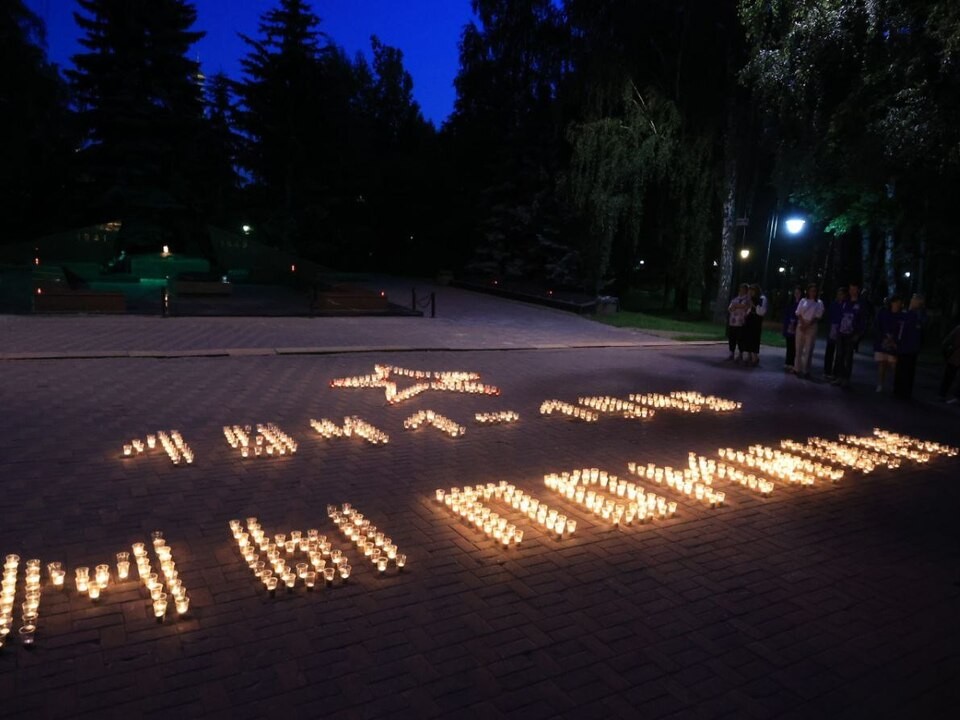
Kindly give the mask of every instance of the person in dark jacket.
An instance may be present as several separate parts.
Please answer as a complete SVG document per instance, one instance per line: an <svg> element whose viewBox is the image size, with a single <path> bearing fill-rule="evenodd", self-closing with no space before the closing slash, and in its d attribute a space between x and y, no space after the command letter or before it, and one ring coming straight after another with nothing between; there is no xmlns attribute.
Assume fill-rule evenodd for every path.
<svg viewBox="0 0 960 720"><path fill-rule="evenodd" d="M748 355L747 366L759 366L759 356L761 341L763 320L768 310L768 302L758 284L749 285L751 307L747 314L743 332L744 348Z"/></svg>
<svg viewBox="0 0 960 720"><path fill-rule="evenodd" d="M842 304L847 300L847 287L839 287L836 292L836 298L829 306L827 313L829 325L824 361L824 377L829 380L833 380L836 375L836 370L838 365L836 352Z"/></svg>
<svg viewBox="0 0 960 720"><path fill-rule="evenodd" d="M855 348L863 334L866 324L865 307L859 297L859 284L851 283L848 288L848 299L841 305L838 333L838 340L839 366L837 372L837 379L833 382L844 388L849 388L852 371Z"/></svg>
<svg viewBox="0 0 960 720"><path fill-rule="evenodd" d="M921 294L914 294L906 311L900 314L900 325L898 343L896 372L894 378L894 396L903 399L911 399L916 370L917 357L919 353L922 341L922 326L925 319L924 298Z"/></svg>
<svg viewBox="0 0 960 720"><path fill-rule="evenodd" d="M894 373L897 362L898 342L902 321L902 299L894 294L878 312L874 326L874 358L877 363L877 381L876 392L883 392L887 375Z"/></svg>
<svg viewBox="0 0 960 720"><path fill-rule="evenodd" d="M939 397L947 403L953 404L958 402L958 389L955 384L960 368L960 324L957 324L953 329L944 339L942 343L942 351L945 362L944 370L939 391Z"/></svg>
<svg viewBox="0 0 960 720"><path fill-rule="evenodd" d="M785 367L785 371L790 372L795 372L796 341L797 321L796 310L799 302L803 294L800 286L796 286L793 291L792 295L787 301L784 307L782 332L786 344Z"/></svg>

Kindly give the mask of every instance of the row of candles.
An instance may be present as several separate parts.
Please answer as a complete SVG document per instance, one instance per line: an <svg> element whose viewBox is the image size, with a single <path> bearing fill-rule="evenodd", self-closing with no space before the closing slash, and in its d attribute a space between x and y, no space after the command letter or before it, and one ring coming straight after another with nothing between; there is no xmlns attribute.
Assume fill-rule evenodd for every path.
<svg viewBox="0 0 960 720"><path fill-rule="evenodd" d="M41 595L40 582L40 559L31 559L26 562L24 601L22 605L21 625L18 632L20 641L26 646L33 645L39 614L39 607ZM3 569L2 584L0 584L0 649L4 646L12 630L18 573L20 558L17 554L6 555Z"/></svg>
<svg viewBox="0 0 960 720"><path fill-rule="evenodd" d="M400 572L406 566L407 558L384 532L379 530L372 522L348 503L344 503L339 509L334 505L327 505L328 516L346 538L355 544L359 552L369 559L381 575L385 573L391 561Z"/></svg>
<svg viewBox="0 0 960 720"><path fill-rule="evenodd" d="M714 412L731 412L742 408L743 403L711 395L704 395L695 391L670 391L670 397L692 404L696 404Z"/></svg>
<svg viewBox="0 0 960 720"><path fill-rule="evenodd" d="M343 432L345 436L350 437L354 435L374 445L389 443L389 435L371 424L356 416L348 416L344 418Z"/></svg>
<svg viewBox="0 0 960 720"><path fill-rule="evenodd" d="M389 435L363 420L355 416L344 417L344 424L340 426L326 418L309 420L311 427L320 435L326 439L337 437L349 437L355 435L372 444L387 444L389 440Z"/></svg>
<svg viewBox="0 0 960 720"><path fill-rule="evenodd" d="M634 483L621 480L616 476L598 468L584 468L560 473L549 473L544 476L544 483L548 489L585 508L596 516L617 526L623 523L631 526L635 520L642 523L657 517L664 518L676 516L677 503L645 490ZM589 486L597 486L606 490L607 495Z"/></svg>
<svg viewBox="0 0 960 720"><path fill-rule="evenodd" d="M766 478L757 476L753 473L744 470L731 463L720 462L691 452L688 455L688 466L692 477L708 485L712 485L714 479L726 480L731 483L738 483L745 489L759 493L765 497L769 497L774 489L774 483Z"/></svg>
<svg viewBox="0 0 960 720"><path fill-rule="evenodd" d="M578 420L586 422L594 422L598 421L600 416L598 412L562 401L558 400L546 400L541 405L539 410L541 415L550 415L556 413Z"/></svg>
<svg viewBox="0 0 960 720"><path fill-rule="evenodd" d="M421 410L404 420L403 424L405 429L416 429L425 424L431 425L442 432L454 438L461 437L465 434L466 428L447 417L435 412L431 410Z"/></svg>
<svg viewBox="0 0 960 720"><path fill-rule="evenodd" d="M318 420L310 418L310 426L320 435L326 439L343 436L343 431L341 427L329 419L323 418Z"/></svg>
<svg viewBox="0 0 960 720"><path fill-rule="evenodd" d="M498 484L490 483L474 486L474 491L481 495L487 501L493 499L509 505L514 509L527 516L531 521L540 526L549 534L555 534L559 540L573 535L577 528L577 520L564 515L558 510L550 507L539 499L521 490L514 485L501 480Z"/></svg>
<svg viewBox="0 0 960 720"><path fill-rule="evenodd" d="M494 412L476 413L474 417L476 422L483 425L496 424L507 424L519 421L519 414L514 411L507 410Z"/></svg>
<svg viewBox="0 0 960 720"><path fill-rule="evenodd" d="M248 517L246 521L246 530L240 520L230 520L229 526L242 556L255 576L272 596L281 584L291 593L299 580L310 592L314 589L318 580L325 581L328 586L332 585L338 575L345 584L353 571L348 558L341 549L335 549L325 535L321 535L318 529L309 529L305 534L299 530L292 530L290 534L280 533L269 536L256 517ZM292 566L287 563L288 559L293 560L298 552L308 560L297 562Z"/></svg>
<svg viewBox="0 0 960 720"><path fill-rule="evenodd" d="M241 457L273 457L296 453L298 446L294 439L275 424L270 423L256 425L256 429L249 425L242 427L238 425L223 426L223 434L228 444L234 449L239 449Z"/></svg>
<svg viewBox="0 0 960 720"><path fill-rule="evenodd" d="M463 520L506 548L512 545L519 546L523 539L524 531L519 529L506 518L501 516L483 504L482 485L481 489L466 487L462 489L454 487L447 491L438 488L434 493L437 501Z"/></svg>
<svg viewBox="0 0 960 720"><path fill-rule="evenodd" d="M444 382L463 382L479 380L481 376L479 373L467 371L431 371L415 370L393 366L382 365L376 364L375 373L381 377L386 378L392 375L406 377L418 380L440 380Z"/></svg>
<svg viewBox="0 0 960 720"><path fill-rule="evenodd" d="M794 454L760 445L751 445L746 451L729 448L718 448L718 456L727 462L719 463L728 468L733 468L737 465L750 471L761 471L769 477L786 482L803 486L812 486L819 480L829 480L836 483L843 477L844 471Z"/></svg>
<svg viewBox="0 0 960 720"><path fill-rule="evenodd" d="M171 548L166 542L161 531L154 531L151 536L152 545L163 575L163 581L160 580L160 574L153 572L145 543L139 542L131 545L140 578L150 595L154 614L158 622L162 622L168 611L169 602L172 598L178 615L184 615L189 611L190 599L179 575ZM98 566L96 581L89 586L91 590L99 583L104 588L109 578L109 566ZM120 553L118 557L118 577L124 579L129 569L129 553Z"/></svg>
<svg viewBox="0 0 960 720"><path fill-rule="evenodd" d="M956 447L916 438L906 435L900 434L874 427L872 435L892 447L901 447L912 448L920 452L948 457L956 457L959 449Z"/></svg>
<svg viewBox="0 0 960 720"><path fill-rule="evenodd" d="M124 457L136 456L156 448L158 443L166 453L174 465L180 465L182 461L188 464L192 464L194 460L194 453L178 430L171 430L169 434L164 431L159 431L155 434L148 434L145 441L138 439L134 439L128 444L124 444L122 450Z"/></svg>
<svg viewBox="0 0 960 720"><path fill-rule="evenodd" d="M628 396L630 401L639 405L660 409L678 410L690 413L699 413L705 409L711 409L718 408L733 401L723 401L717 398L709 405L705 402L699 402L692 399L692 394L680 393L675 392L667 395L658 393L631 394ZM734 403L729 409L737 409L740 404Z"/></svg>
<svg viewBox="0 0 960 720"><path fill-rule="evenodd" d="M868 450L851 445L818 437L811 437L805 442L796 441L788 439L780 441L781 448L797 454L813 458L821 462L830 463L852 469L862 473L868 474L879 468L886 466L891 469L899 467L900 459L893 456Z"/></svg>
<svg viewBox="0 0 960 720"><path fill-rule="evenodd" d="M628 418L638 418L642 419L651 418L655 415L655 411L646 407L641 406L633 402L609 396L589 396L577 398L579 404L602 413L616 413Z"/></svg>
<svg viewBox="0 0 960 720"><path fill-rule="evenodd" d="M689 467L685 469L675 469L670 466L660 467L653 463L644 464L630 462L628 466L628 470L639 477L643 477L684 496L698 500L711 507L715 508L723 505L726 498L725 492L714 490L712 486L713 477L709 474L701 474L698 467Z"/></svg>

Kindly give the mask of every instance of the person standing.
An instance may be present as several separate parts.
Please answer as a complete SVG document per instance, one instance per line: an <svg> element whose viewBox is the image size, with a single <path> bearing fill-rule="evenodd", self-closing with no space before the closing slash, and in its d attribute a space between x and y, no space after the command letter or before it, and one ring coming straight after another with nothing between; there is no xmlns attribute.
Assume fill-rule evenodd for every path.
<svg viewBox="0 0 960 720"><path fill-rule="evenodd" d="M898 352L893 391L895 396L902 399L911 399L916 371L917 359L922 342L922 326L925 319L924 300L923 295L914 294L906 311L900 314L900 329L898 343Z"/></svg>
<svg viewBox="0 0 960 720"><path fill-rule="evenodd" d="M942 343L942 351L945 361L945 365L938 396L944 401L952 404L958 402L958 394L955 385L956 379L960 370L960 324L957 324L951 332L947 334Z"/></svg>
<svg viewBox="0 0 960 720"><path fill-rule="evenodd" d="M731 302L728 307L728 322L727 333L729 352L728 361L734 361L734 350L740 350L736 359L737 363L743 360L743 332L747 314L751 308L748 284L742 283L739 289L739 293Z"/></svg>
<svg viewBox="0 0 960 720"><path fill-rule="evenodd" d="M786 344L785 367L785 372L794 372L795 368L797 329L797 322L798 320L796 312L798 304L803 296L801 288L797 285L784 306L782 334Z"/></svg>
<svg viewBox="0 0 960 720"><path fill-rule="evenodd" d="M809 378L813 352L816 340L818 323L824 312L823 302L817 298L818 286L814 283L810 283L807 288L806 297L799 301L795 312L797 319L796 342L796 368L797 376L801 378Z"/></svg>
<svg viewBox="0 0 960 720"><path fill-rule="evenodd" d="M842 304L847 298L847 291L846 287L839 287L836 292L835 300L831 303L827 311L827 315L829 323L828 337L826 345L824 361L824 377L829 380L833 380L836 376L836 370L838 365L836 352Z"/></svg>
<svg viewBox="0 0 960 720"><path fill-rule="evenodd" d="M898 339L901 333L902 315L902 301L899 296L893 295L878 313L874 326L874 358L877 363L877 379L876 392L880 393L884 391L886 375L890 372L894 372L898 361Z"/></svg>
<svg viewBox="0 0 960 720"><path fill-rule="evenodd" d="M839 355L838 360L837 377L833 382L844 388L849 388L852 373L855 348L863 334L866 320L863 306L859 298L859 284L851 283L848 288L848 297L841 306L838 333L837 351Z"/></svg>
<svg viewBox="0 0 960 720"><path fill-rule="evenodd" d="M749 288L751 305L746 317L744 328L744 348L748 355L747 365L758 366L762 331L762 324L768 308L767 300L758 284L751 284Z"/></svg>

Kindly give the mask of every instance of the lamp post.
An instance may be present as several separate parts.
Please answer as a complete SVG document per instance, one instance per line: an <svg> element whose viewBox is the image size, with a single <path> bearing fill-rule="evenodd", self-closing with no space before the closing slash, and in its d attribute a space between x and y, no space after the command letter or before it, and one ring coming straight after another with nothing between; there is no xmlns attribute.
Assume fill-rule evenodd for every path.
<svg viewBox="0 0 960 720"><path fill-rule="evenodd" d="M764 262L763 279L762 284L764 289L767 289L768 272L772 243L777 234L779 222L779 212L775 211L771 216L768 235L768 240ZM806 225L806 220L802 218L793 216L787 219L784 223L785 228L788 233L795 236L801 233L804 229Z"/></svg>

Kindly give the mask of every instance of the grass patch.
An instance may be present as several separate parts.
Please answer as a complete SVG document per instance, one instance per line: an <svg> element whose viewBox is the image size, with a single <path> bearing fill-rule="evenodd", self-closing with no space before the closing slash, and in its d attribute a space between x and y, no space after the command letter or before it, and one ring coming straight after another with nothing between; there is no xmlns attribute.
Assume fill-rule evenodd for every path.
<svg viewBox="0 0 960 720"><path fill-rule="evenodd" d="M655 335L682 342L699 341L723 341L726 337L726 327L695 317L676 315L659 315L648 313L628 311L622 311L608 315L593 316L596 321L616 327L633 328ZM779 331L764 328L761 341L764 345L776 347L785 347L785 341Z"/></svg>

